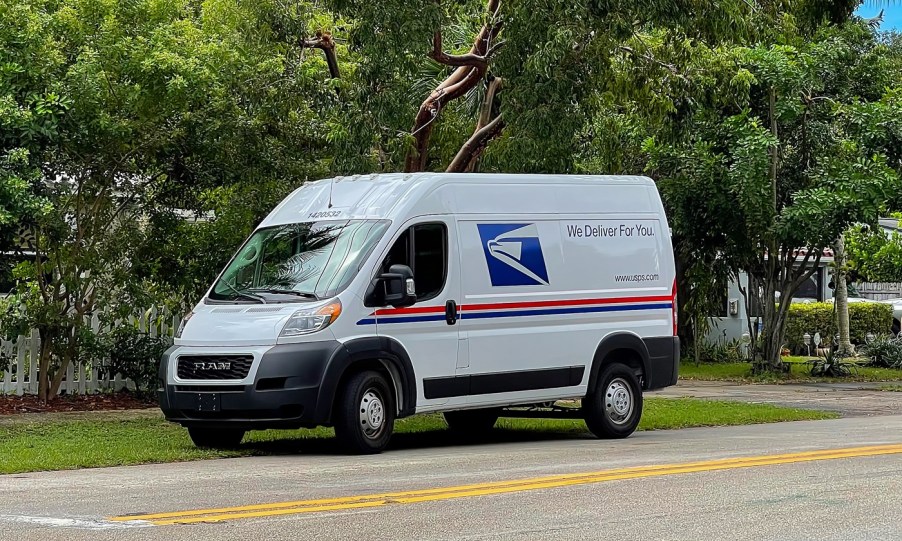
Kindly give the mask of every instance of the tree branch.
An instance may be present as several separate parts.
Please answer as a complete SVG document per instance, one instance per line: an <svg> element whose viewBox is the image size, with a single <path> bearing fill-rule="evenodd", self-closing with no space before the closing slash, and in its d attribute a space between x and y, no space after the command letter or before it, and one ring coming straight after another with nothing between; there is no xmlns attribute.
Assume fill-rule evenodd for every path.
<svg viewBox="0 0 902 541"><path fill-rule="evenodd" d="M672 64L669 64L659 60L647 53L643 54L639 54L632 48L628 46L620 46L619 49L624 52L628 53L638 58L640 58L657 65L666 69L675 75L681 76L676 66Z"/></svg>
<svg viewBox="0 0 902 541"><path fill-rule="evenodd" d="M461 55L449 55L442 50L442 34L440 29L434 32L433 41L433 49L429 56L441 64L449 66L459 67L461 66L480 67L485 70L487 66L487 60L485 56L472 52Z"/></svg>
<svg viewBox="0 0 902 541"><path fill-rule="evenodd" d="M334 79L340 78L339 66L335 49L335 42L330 33L326 32L318 31L316 39L306 39L300 44L304 48L313 48L322 50L326 59L330 73L330 77Z"/></svg>
<svg viewBox="0 0 902 541"><path fill-rule="evenodd" d="M457 66L453 73L438 85L422 103L415 118L411 133L414 138L413 147L408 151L405 163L405 172L417 172L425 169L427 162L427 153L434 124L445 104L462 96L477 85L484 76L488 68L488 52L493 49L497 50L493 43L501 28L501 24L498 18L501 0L488 0L487 9L491 18L485 23L474 41L469 53L464 55L446 55L441 49L442 42L441 31L436 31L433 36L433 49L429 56L444 65Z"/></svg>
<svg viewBox="0 0 902 541"><path fill-rule="evenodd" d="M493 138L500 134L504 126L504 122L500 114L485 126L475 132L461 148L451 163L446 170L446 172L464 172L478 157Z"/></svg>

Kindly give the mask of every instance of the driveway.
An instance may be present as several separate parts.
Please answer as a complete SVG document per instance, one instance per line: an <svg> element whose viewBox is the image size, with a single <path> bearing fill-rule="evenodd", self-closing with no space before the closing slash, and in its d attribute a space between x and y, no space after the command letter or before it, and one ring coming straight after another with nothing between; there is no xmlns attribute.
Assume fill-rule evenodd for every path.
<svg viewBox="0 0 902 541"><path fill-rule="evenodd" d="M846 417L854 417L892 415L902 414L902 392L881 391L880 387L888 384L882 383L822 383L777 385L753 384L713 381L680 381L678 385L649 393L648 396L669 397L689 397L722 400L733 400L756 403L764 403L798 408L834 411Z"/></svg>

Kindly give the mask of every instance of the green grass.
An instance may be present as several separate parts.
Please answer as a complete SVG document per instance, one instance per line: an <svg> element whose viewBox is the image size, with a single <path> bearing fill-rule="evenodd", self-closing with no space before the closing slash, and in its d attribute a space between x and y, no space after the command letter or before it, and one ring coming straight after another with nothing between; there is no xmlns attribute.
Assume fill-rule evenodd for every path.
<svg viewBox="0 0 902 541"><path fill-rule="evenodd" d="M857 373L849 377L839 378L812 377L809 373L809 365L804 364L806 358L798 357L788 357L791 373L784 376L773 374L751 376L751 368L749 363L701 364L697 366L691 362L682 362L680 366L680 379L686 380L748 382L763 383L801 383L824 382L889 382L902 381L902 370L861 366L857 367Z"/></svg>
<svg viewBox="0 0 902 541"><path fill-rule="evenodd" d="M199 450L192 445L185 429L156 418L141 418L129 420L74 420L33 423L18 422L0 426L0 474L169 462L244 456L310 453L331 454L341 452L336 447L331 429L250 432L239 449L232 451ZM772 405L690 399L651 398L646 400L640 431L707 426L719 426L833 418L838 417L835 413L777 407ZM488 441L529 441L589 436L582 420L502 419ZM392 446L397 449L454 445L460 443L448 432L440 414L416 416L398 421Z"/></svg>
<svg viewBox="0 0 902 541"><path fill-rule="evenodd" d="M898 392L902 392L902 385L884 385L879 388L882 391Z"/></svg>

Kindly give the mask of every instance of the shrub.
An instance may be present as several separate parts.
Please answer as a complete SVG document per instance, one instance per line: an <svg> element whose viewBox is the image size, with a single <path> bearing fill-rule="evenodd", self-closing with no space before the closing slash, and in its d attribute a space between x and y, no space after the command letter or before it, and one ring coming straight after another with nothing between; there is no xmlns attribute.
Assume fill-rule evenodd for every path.
<svg viewBox="0 0 902 541"><path fill-rule="evenodd" d="M853 375L856 371L855 365L849 362L845 362L843 357L831 350L823 356L811 362L810 375L817 377L844 377Z"/></svg>
<svg viewBox="0 0 902 541"><path fill-rule="evenodd" d="M806 332L813 336L816 332L820 333L825 344L831 342L837 328L833 305L829 303L810 303L790 305L786 323L785 343L794 353L804 353L805 349L803 337ZM862 345L868 333L878 335L887 333L891 330L893 319L891 305L880 303L849 303L850 327L850 339L853 344Z"/></svg>
<svg viewBox="0 0 902 541"><path fill-rule="evenodd" d="M95 336L89 351L99 362L103 370L111 375L120 374L134 383L138 394L152 390L157 377L161 357L171 342L168 337L153 337L133 326L127 324L116 327L112 331Z"/></svg>
<svg viewBox="0 0 902 541"><path fill-rule="evenodd" d="M698 358L700 363L736 363L745 361L741 352L741 343L737 340L719 340L715 342L710 342L700 338L698 345L699 349L699 354ZM695 362L695 346L693 345L682 352L689 357L685 362Z"/></svg>
<svg viewBox="0 0 902 541"><path fill-rule="evenodd" d="M902 339L897 338L889 334L880 334L871 343L866 345L862 350L863 354L869 357L868 365L872 366L888 368L902 368Z"/></svg>

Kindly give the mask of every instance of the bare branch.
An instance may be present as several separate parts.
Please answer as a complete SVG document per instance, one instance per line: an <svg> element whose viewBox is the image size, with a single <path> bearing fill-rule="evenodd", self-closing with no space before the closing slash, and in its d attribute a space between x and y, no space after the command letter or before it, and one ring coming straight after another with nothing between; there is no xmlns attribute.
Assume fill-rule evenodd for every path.
<svg viewBox="0 0 902 541"><path fill-rule="evenodd" d="M414 138L413 147L408 151L405 163L405 172L416 172L425 169L427 162L427 154L433 126L445 104L462 96L477 85L484 76L488 68L488 52L493 49L497 50L493 43L501 28L501 24L498 18L500 7L500 0L488 0L487 8L491 16L477 35L468 54L454 56L445 54L441 49L442 42L441 31L436 31L433 36L433 49L429 56L444 65L457 66L454 72L438 85L423 102L415 118L411 133Z"/></svg>
<svg viewBox="0 0 902 541"><path fill-rule="evenodd" d="M314 39L306 39L300 44L304 48L313 48L322 50L326 59L329 69L331 78L335 79L340 78L340 74L339 67L335 50L335 42L331 34L327 32L317 32L317 37Z"/></svg>
<svg viewBox="0 0 902 541"><path fill-rule="evenodd" d="M446 172L464 172L469 166L481 153L489 142L501 132L504 126L503 117L499 115L482 128L476 131L461 148L451 163L446 170Z"/></svg>
<svg viewBox="0 0 902 541"><path fill-rule="evenodd" d="M486 94L482 103L476 129L478 131L489 123L494 105L496 94L501 91L502 82L502 78L496 77L490 81L486 90Z"/></svg>
<svg viewBox="0 0 902 541"><path fill-rule="evenodd" d="M461 55L449 55L442 50L442 35L441 30L437 30L434 34L433 39L433 49L429 56L438 62L444 65L457 67L464 66L479 67L486 69L487 62L486 57L472 52Z"/></svg>

